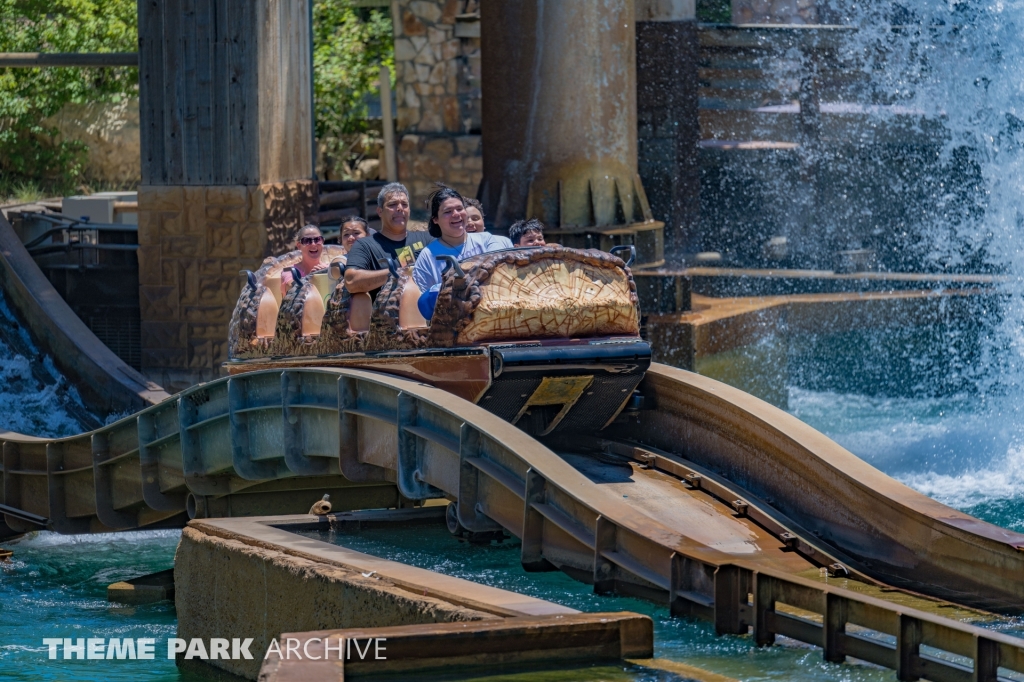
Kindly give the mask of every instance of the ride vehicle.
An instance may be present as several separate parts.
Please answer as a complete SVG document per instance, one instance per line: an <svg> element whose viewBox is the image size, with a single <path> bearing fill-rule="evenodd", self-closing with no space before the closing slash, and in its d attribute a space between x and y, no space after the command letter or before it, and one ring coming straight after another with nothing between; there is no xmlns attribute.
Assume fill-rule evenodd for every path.
<svg viewBox="0 0 1024 682"><path fill-rule="evenodd" d="M361 368L420 380L472 401L534 435L573 432L592 433L610 424L623 410L636 408L640 397L633 395L651 361L650 346L639 337L640 313L635 285L629 267L635 253L632 246L614 248L613 253L549 246L494 251L459 261L449 256L433 316L427 323L416 308L419 293L409 267L401 269L389 262L390 277L376 297L368 331L355 331L349 323L350 295L345 286L339 247L327 246L323 257L331 266L304 278L297 277L282 297L280 286L281 273L299 261L299 251L267 259L256 273L249 272L230 324L228 372L232 374L275 367L314 366Z"/></svg>

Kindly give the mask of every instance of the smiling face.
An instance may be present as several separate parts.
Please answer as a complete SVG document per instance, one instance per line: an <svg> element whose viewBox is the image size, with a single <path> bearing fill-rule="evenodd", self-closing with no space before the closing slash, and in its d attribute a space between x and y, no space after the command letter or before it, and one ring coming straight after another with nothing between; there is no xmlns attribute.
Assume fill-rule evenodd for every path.
<svg viewBox="0 0 1024 682"><path fill-rule="evenodd" d="M383 207L378 207L377 212L381 219L381 231L389 238L401 239L405 237L410 211L409 197L404 192L393 192L386 197Z"/></svg>
<svg viewBox="0 0 1024 682"><path fill-rule="evenodd" d="M297 245L302 255L303 269L308 271L319 263L324 248L322 235L319 229L314 226L307 226L300 231L297 240Z"/></svg>
<svg viewBox="0 0 1024 682"><path fill-rule="evenodd" d="M368 236L365 229L361 223L355 222L351 222L343 225L341 229L341 243L346 255L357 240Z"/></svg>
<svg viewBox="0 0 1024 682"><path fill-rule="evenodd" d="M442 234L442 240L451 245L456 245L465 241L467 218L466 211L461 200L457 198L448 198L443 201L438 209L437 222Z"/></svg>
<svg viewBox="0 0 1024 682"><path fill-rule="evenodd" d="M518 246L523 247L543 246L546 245L543 234L535 230L531 230L523 234Z"/></svg>
<svg viewBox="0 0 1024 682"><path fill-rule="evenodd" d="M480 210L472 206L466 206L465 209L467 216L466 232L470 233L485 232L484 218Z"/></svg>

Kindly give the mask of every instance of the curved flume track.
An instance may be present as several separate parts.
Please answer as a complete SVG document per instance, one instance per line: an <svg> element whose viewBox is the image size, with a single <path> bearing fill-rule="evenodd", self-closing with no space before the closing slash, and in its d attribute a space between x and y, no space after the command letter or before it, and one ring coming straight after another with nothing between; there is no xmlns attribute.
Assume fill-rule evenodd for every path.
<svg viewBox="0 0 1024 682"><path fill-rule="evenodd" d="M737 390L692 374L655 364L640 387L649 407L594 436L542 443L474 404L422 383L362 370L305 368L253 372L197 386L109 426L71 438L39 439L2 432L2 506L7 535L44 527L66 534L181 525L190 517L295 513L330 491L336 510L396 506L404 499L457 499L458 522L471 533L505 529L521 539L523 565L529 570L562 570L603 590L630 593L669 603L673 612L712 619L720 633L744 633L752 626L758 643L770 643L776 632L824 646L830 661L849 655L893 667L919 664L922 642L973 659L980 670L993 663L1024 672L1023 641L926 613L921 599L899 604L872 596L866 582L823 577L837 561L875 578L891 577L917 592L958 596L957 602L1002 611L1021 611L1021 556L1017 536L959 514L892 481L798 420ZM847 633L847 624L898 637L896 645ZM824 616L818 623L776 611L784 604ZM942 582L913 580L914 570Z"/></svg>

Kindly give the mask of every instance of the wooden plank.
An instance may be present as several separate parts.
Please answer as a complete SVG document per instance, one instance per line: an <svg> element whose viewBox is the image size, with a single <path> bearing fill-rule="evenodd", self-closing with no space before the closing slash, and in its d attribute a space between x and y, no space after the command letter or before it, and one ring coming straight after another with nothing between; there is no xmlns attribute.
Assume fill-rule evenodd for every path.
<svg viewBox="0 0 1024 682"><path fill-rule="evenodd" d="M230 155L233 142L229 113L229 90L231 79L229 71L230 57L230 38L228 8L228 0L211 0L213 6L211 38L212 44L211 77L213 92L211 115L212 136L219 148L212 158L211 171L212 184L232 184Z"/></svg>
<svg viewBox="0 0 1024 682"><path fill-rule="evenodd" d="M164 22L163 41L163 105L162 109L164 124L164 165L165 169L164 180L167 185L184 184L182 111L181 92L182 85L181 70L182 66L181 53L182 48L181 31L181 21L182 7L181 0L165 0L162 7Z"/></svg>
<svg viewBox="0 0 1024 682"><path fill-rule="evenodd" d="M359 209L355 207L344 208L320 212L317 217L321 225L333 222L338 222L343 220L348 217L359 215Z"/></svg>
<svg viewBox="0 0 1024 682"><path fill-rule="evenodd" d="M181 0L181 32L180 36L181 54L181 72L173 75L175 80L180 82L182 143L183 149L183 184L192 185L199 185L203 184L199 171L199 160L201 153L209 153L209 150L201 150L199 143L198 118L199 100L197 69L198 46L202 41L202 36L198 34L196 24L197 0Z"/></svg>
<svg viewBox="0 0 1024 682"><path fill-rule="evenodd" d="M164 160L164 146L165 132L163 110L163 76L164 72L162 39L163 25L162 6L158 0L142 0L138 3L139 17L138 21L139 45L140 140L142 185L163 184L166 180Z"/></svg>
<svg viewBox="0 0 1024 682"><path fill-rule="evenodd" d="M352 189L326 193L320 195L319 204L321 208L330 208L347 206L350 204L358 202L361 194L360 189Z"/></svg>
<svg viewBox="0 0 1024 682"><path fill-rule="evenodd" d="M207 185L216 184L213 180L213 158L221 155L220 140L214 139L212 117L214 96L213 57L216 38L213 25L214 3L208 0L195 3L195 88L196 92L195 105L198 157L195 161L194 175L198 178L198 184Z"/></svg>

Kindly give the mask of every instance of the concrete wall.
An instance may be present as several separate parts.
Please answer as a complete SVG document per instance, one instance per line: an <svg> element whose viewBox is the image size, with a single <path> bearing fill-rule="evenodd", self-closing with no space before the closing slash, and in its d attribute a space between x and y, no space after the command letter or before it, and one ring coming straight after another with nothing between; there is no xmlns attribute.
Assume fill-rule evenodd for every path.
<svg viewBox="0 0 1024 682"><path fill-rule="evenodd" d="M365 577L359 572L286 554L276 549L209 534L188 526L183 532L175 557L175 599L179 638L253 638L253 660L216 660L209 663L248 679L256 679L269 641L282 633L340 628L389 626L479 620L495 616L464 608L430 597L415 594L373 577Z"/></svg>

